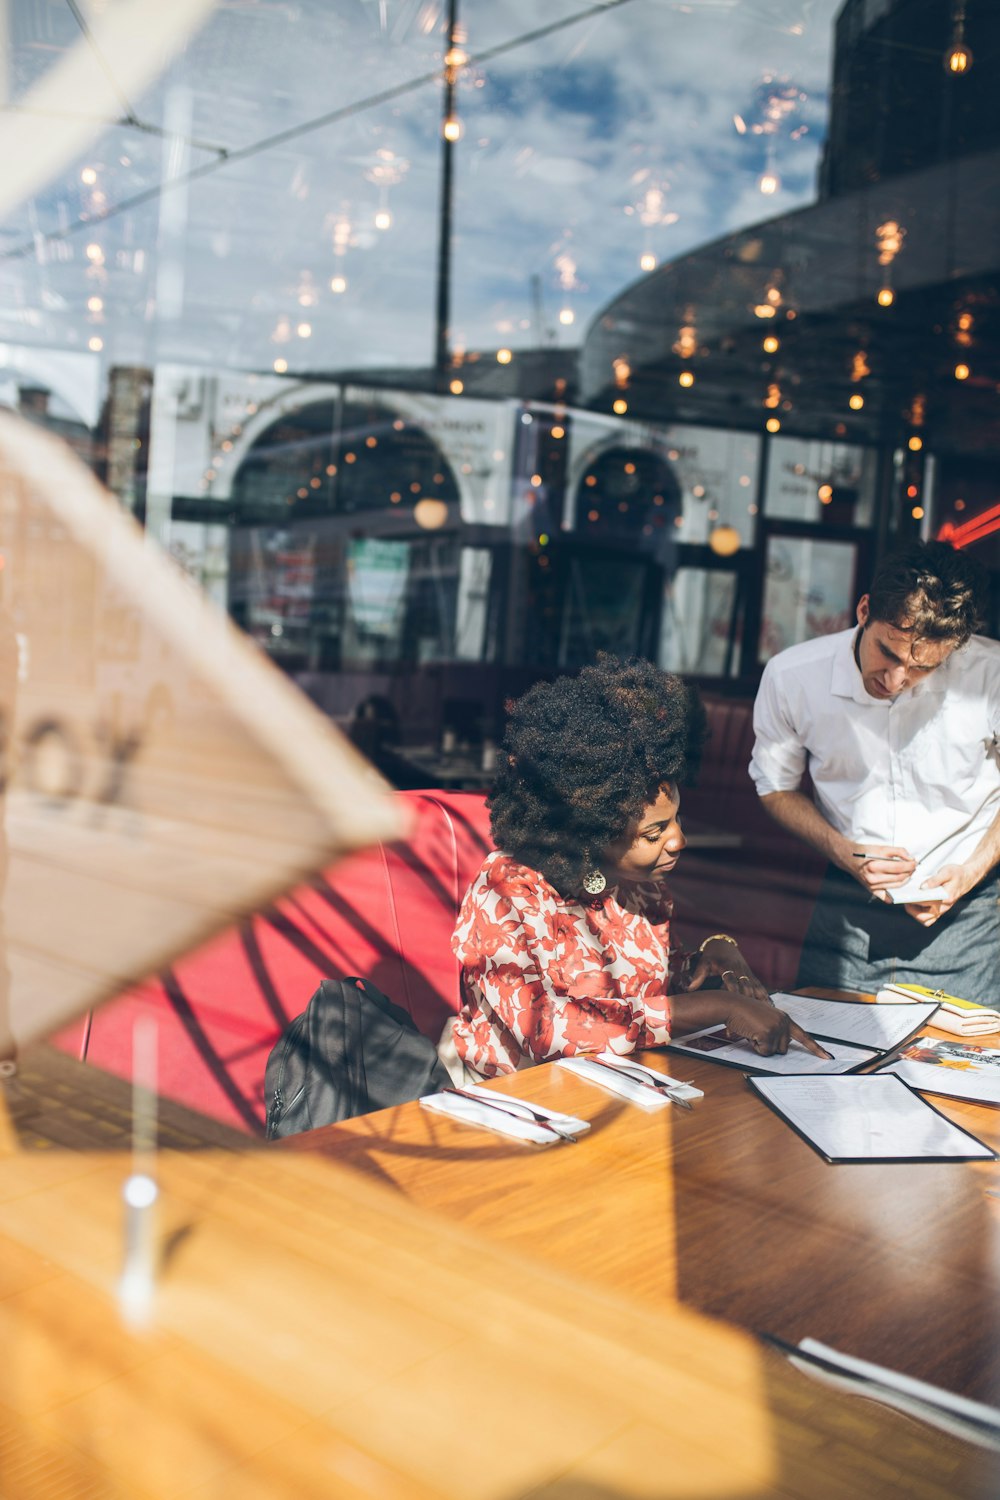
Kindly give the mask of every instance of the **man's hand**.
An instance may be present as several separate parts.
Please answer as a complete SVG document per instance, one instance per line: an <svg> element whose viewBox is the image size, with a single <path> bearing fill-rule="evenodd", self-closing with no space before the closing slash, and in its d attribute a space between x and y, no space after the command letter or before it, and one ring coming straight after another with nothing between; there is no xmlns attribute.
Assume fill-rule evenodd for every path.
<svg viewBox="0 0 1000 1500"><path fill-rule="evenodd" d="M903 884L915 871L917 862L905 848L890 846L865 846L857 847L856 852L865 855L864 859L851 858L849 871L869 893L885 901L891 899L882 893L893 887Z"/></svg>
<svg viewBox="0 0 1000 1500"><path fill-rule="evenodd" d="M717 975L725 989L740 994L764 1004L772 1004L767 989L756 976L736 943L728 938L715 937L706 941L704 948L693 955L689 972L685 982L688 989L694 991L701 989L706 979Z"/></svg>
<svg viewBox="0 0 1000 1500"><path fill-rule="evenodd" d="M765 1006L754 1000L734 999L725 1014L724 1024L728 1036L749 1041L755 1052L762 1055L787 1052L790 1043L793 1039L819 1058L828 1059L832 1056L784 1012L771 1005Z"/></svg>
<svg viewBox="0 0 1000 1500"><path fill-rule="evenodd" d="M918 922L927 927L932 925L953 906L956 901L976 884L979 876L965 864L951 864L943 867L932 877L923 882L923 887L944 889L947 895L922 902L906 904L903 909Z"/></svg>

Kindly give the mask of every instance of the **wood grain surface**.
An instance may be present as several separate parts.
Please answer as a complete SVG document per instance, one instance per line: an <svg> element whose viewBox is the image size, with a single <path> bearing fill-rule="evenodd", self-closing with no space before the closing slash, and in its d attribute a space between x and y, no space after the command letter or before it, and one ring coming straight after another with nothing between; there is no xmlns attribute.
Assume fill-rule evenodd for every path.
<svg viewBox="0 0 1000 1500"><path fill-rule="evenodd" d="M171 1120L189 1146L160 1153L159 1283L147 1327L128 1327L115 1296L121 1264L121 1188L130 1160L124 1151L42 1149L42 1109L24 1104L0 1109L0 1491L20 1500L362 1500L728 1500L990 1497L997 1493L998 1459L862 1400L829 1392L742 1332L688 1310L663 1293L662 1267L630 1282L622 1241L636 1236L677 1270L678 1256L663 1225L666 1202L683 1203L684 1187L660 1172L652 1141L683 1141L675 1116L643 1119L644 1132L613 1166L633 1199L655 1198L660 1214L592 1225L601 1186L600 1152L624 1126L624 1110L603 1100L594 1112L596 1156L581 1146L529 1152L403 1112L338 1132L361 1153L340 1163L330 1149L224 1151L211 1134L200 1149L192 1119ZM470 1212L431 1213L363 1167L367 1157L446 1177L461 1168ZM517 1181L536 1181L550 1199L520 1235L496 1226L525 1210ZM549 1069L530 1081L570 1100L578 1086ZM56 1081L66 1083L68 1059L59 1059Z"/></svg>
<svg viewBox="0 0 1000 1500"><path fill-rule="evenodd" d="M322 1155L367 1177L386 1183L407 1199L554 1266L568 1267L590 1287L612 1288L661 1308L682 1305L793 1341L810 1335L843 1350L1000 1406L1000 1196L1000 1163L962 1163L829 1165L750 1091L741 1072L686 1056L650 1052L646 1061L705 1090L689 1113L672 1107L650 1114L553 1064L525 1071L492 1086L590 1120L592 1129L578 1144L534 1151L430 1113L414 1104L294 1138L285 1144L296 1152ZM941 1111L1000 1151L1000 1109L934 1100Z"/></svg>

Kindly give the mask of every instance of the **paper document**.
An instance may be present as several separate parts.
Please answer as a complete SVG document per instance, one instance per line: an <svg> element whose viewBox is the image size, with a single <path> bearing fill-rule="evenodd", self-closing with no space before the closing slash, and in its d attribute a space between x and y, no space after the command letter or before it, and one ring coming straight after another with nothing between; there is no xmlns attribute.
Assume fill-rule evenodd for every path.
<svg viewBox="0 0 1000 1500"><path fill-rule="evenodd" d="M954 1098L989 1104L1000 1105L1000 1049L983 1047L967 1041L945 1041L921 1038L907 1046L897 1060L881 1071L896 1075L918 1090Z"/></svg>
<svg viewBox="0 0 1000 1500"><path fill-rule="evenodd" d="M780 1074L841 1074L875 1060L881 1054L869 1048L859 1048L835 1042L824 1042L825 1048L833 1054L832 1060L825 1060L817 1057L796 1041L792 1041L786 1054L759 1055L748 1041L729 1038L721 1024L684 1036L672 1038L669 1050L701 1056L711 1060L751 1070Z"/></svg>
<svg viewBox="0 0 1000 1500"><path fill-rule="evenodd" d="M866 1076L750 1078L748 1083L818 1152L830 1162L995 1159L995 1154L987 1145L951 1123L896 1076L884 1073Z"/></svg>
<svg viewBox="0 0 1000 1500"><path fill-rule="evenodd" d="M888 1051L904 1042L929 1021L937 1009L937 1001L900 1007L884 1007L863 1002L844 1002L778 992L771 996L775 1006L784 1011L806 1031L826 1043L827 1038L882 1052Z"/></svg>

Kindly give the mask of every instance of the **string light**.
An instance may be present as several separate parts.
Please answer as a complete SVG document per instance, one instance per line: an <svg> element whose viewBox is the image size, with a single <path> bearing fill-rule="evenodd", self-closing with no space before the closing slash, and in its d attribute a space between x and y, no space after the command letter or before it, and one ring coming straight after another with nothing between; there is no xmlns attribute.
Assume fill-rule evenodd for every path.
<svg viewBox="0 0 1000 1500"><path fill-rule="evenodd" d="M911 451L916 452L920 451L923 446L923 441L921 437L917 435L912 435L908 441L908 446Z"/></svg>
<svg viewBox="0 0 1000 1500"><path fill-rule="evenodd" d="M571 308L562 308L559 313L559 321L561 325L568 326L572 325L575 320L575 314Z"/></svg>
<svg viewBox="0 0 1000 1500"><path fill-rule="evenodd" d="M682 387L687 388L693 386L695 379L694 374L690 371L684 370L679 373L678 378L678 382Z"/></svg>
<svg viewBox="0 0 1000 1500"><path fill-rule="evenodd" d="M449 387L450 392L454 395L458 395L462 393L464 389L464 384L462 380L456 378L451 381Z"/></svg>
<svg viewBox="0 0 1000 1500"><path fill-rule="evenodd" d="M80 174L82 182L86 185L91 186L95 184L97 180L97 173L94 168L89 166L83 168Z"/></svg>
<svg viewBox="0 0 1000 1500"><path fill-rule="evenodd" d="M624 399L618 398L613 403L613 412L617 415L624 415L628 409L628 404Z"/></svg>
<svg viewBox="0 0 1000 1500"><path fill-rule="evenodd" d="M447 141L454 143L461 139L463 132L463 126L461 120L455 116L449 116L445 121L443 125L443 135Z"/></svg>
<svg viewBox="0 0 1000 1500"><path fill-rule="evenodd" d="M971 70L973 63L973 55L964 38L965 13L965 0L955 0L952 11L952 33L949 46L944 55L943 60L945 71L955 75L962 75Z"/></svg>
<svg viewBox="0 0 1000 1500"><path fill-rule="evenodd" d="M777 433L780 429L781 424L779 419L775 417L771 417L766 420L765 426L767 431L772 434Z"/></svg>
<svg viewBox="0 0 1000 1500"><path fill-rule="evenodd" d="M890 287L885 286L878 291L876 299L879 306L886 308L893 305L895 298L895 293Z"/></svg>
<svg viewBox="0 0 1000 1500"><path fill-rule="evenodd" d="M279 357L273 361L273 368L275 373L282 374L286 373L288 368L287 360Z"/></svg>
<svg viewBox="0 0 1000 1500"><path fill-rule="evenodd" d="M954 369L954 376L956 380L963 381L969 378L970 373L970 367L964 363L958 363Z"/></svg>
<svg viewBox="0 0 1000 1500"><path fill-rule="evenodd" d="M777 192L780 186L780 179L776 173L772 171L766 171L759 177L757 186L761 194L767 196L772 196Z"/></svg>
<svg viewBox="0 0 1000 1500"><path fill-rule="evenodd" d="M862 409L864 405L864 397L859 393L855 393L850 396L848 404L851 409L857 411Z"/></svg>
<svg viewBox="0 0 1000 1500"><path fill-rule="evenodd" d="M650 272L656 269L657 263L657 257L651 252L644 252L640 257L639 263L641 271Z"/></svg>
<svg viewBox="0 0 1000 1500"><path fill-rule="evenodd" d="M769 335L764 338L762 346L765 352L772 354L778 351L780 347L780 341L775 335Z"/></svg>
<svg viewBox="0 0 1000 1500"><path fill-rule="evenodd" d="M341 294L345 292L347 288L347 281L345 277L338 275L332 278L330 282L330 290L336 294Z"/></svg>
<svg viewBox="0 0 1000 1500"><path fill-rule="evenodd" d="M496 358L497 362L503 365L511 363L513 356L513 352L508 348L504 347L497 350Z"/></svg>

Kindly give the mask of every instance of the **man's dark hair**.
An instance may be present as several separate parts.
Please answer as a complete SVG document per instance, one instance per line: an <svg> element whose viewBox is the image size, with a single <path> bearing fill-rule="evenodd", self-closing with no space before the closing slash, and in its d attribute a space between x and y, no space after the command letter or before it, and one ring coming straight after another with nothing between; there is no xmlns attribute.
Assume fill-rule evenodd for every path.
<svg viewBox="0 0 1000 1500"><path fill-rule="evenodd" d="M911 632L914 639L947 640L962 644L982 626L988 590L988 578L982 566L966 553L941 542L918 542L889 555L878 568L869 593L869 617Z"/></svg>
<svg viewBox="0 0 1000 1500"><path fill-rule="evenodd" d="M644 660L622 661L604 654L575 676L537 684L508 708L509 719L496 780L489 802L493 839L499 849L542 873L566 897L578 894L584 876L656 798L661 784L691 779L697 767L706 733L705 713L695 689Z"/></svg>

